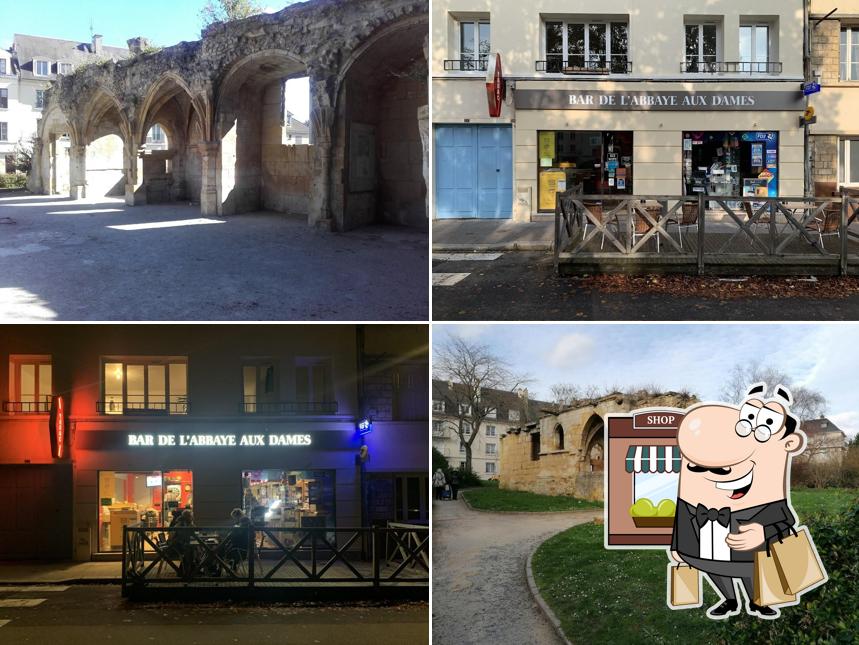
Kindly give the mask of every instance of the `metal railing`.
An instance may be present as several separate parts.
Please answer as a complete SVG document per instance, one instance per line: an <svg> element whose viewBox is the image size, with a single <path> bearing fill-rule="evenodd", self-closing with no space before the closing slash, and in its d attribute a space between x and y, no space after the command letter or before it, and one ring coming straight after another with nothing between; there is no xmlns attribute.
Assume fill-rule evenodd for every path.
<svg viewBox="0 0 859 645"><path fill-rule="evenodd" d="M290 401L284 402L256 401L257 397L251 396L246 396L240 405L240 412L244 414L254 414L278 416L303 415L330 415L337 414L339 404L335 401L319 402L302 402Z"/></svg>
<svg viewBox="0 0 859 645"><path fill-rule="evenodd" d="M547 60L539 60L535 62L536 72L557 73L569 75L586 74L628 74L632 72L632 62L627 55L594 55L590 56L580 55L570 55L565 59L560 55L547 55Z"/></svg>
<svg viewBox="0 0 859 645"><path fill-rule="evenodd" d="M859 218L859 194L844 190L836 197L810 198L740 197L707 195L667 196L637 195L582 195L580 186L556 195L554 262L557 272L562 261L577 257L597 264L616 258L645 257L654 263L696 266L698 273L705 273L705 266L725 267L731 265L770 265L827 266L834 272L848 273L848 267L859 268L859 233L854 226Z"/></svg>
<svg viewBox="0 0 859 645"><path fill-rule="evenodd" d="M4 401L2 405L4 412L10 413L33 414L46 414L50 413L51 405L51 399L44 401Z"/></svg>
<svg viewBox="0 0 859 645"><path fill-rule="evenodd" d="M723 73L750 74L764 74L777 75L782 73L784 63L775 61L754 62L742 61L725 61L701 60L696 57L689 57L681 63L681 73L708 73L712 74Z"/></svg>
<svg viewBox="0 0 859 645"><path fill-rule="evenodd" d="M127 395L123 398L119 397L105 401L96 401L97 414L107 414L143 416L148 415L185 415L189 413L189 403L186 396L157 397L153 396L145 397L141 395Z"/></svg>
<svg viewBox="0 0 859 645"><path fill-rule="evenodd" d="M449 59L444 61L444 71L487 71L488 67L488 59L483 56L479 58Z"/></svg>
<svg viewBox="0 0 859 645"><path fill-rule="evenodd" d="M140 525L124 527L122 545L122 594L127 597L132 590L146 587L172 585L193 585L197 587L249 587L343 585L375 587L386 586L427 586L429 581L429 528L424 526L399 524L394 527L338 528L232 527L147 527Z"/></svg>

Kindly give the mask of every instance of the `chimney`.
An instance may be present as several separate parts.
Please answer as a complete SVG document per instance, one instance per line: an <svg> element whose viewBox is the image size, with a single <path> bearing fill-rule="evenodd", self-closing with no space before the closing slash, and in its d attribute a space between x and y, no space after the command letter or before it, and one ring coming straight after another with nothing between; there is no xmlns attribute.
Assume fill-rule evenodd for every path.
<svg viewBox="0 0 859 645"><path fill-rule="evenodd" d="M132 54L138 55L142 53L150 47L150 42L148 39L140 36L127 40L128 47Z"/></svg>
<svg viewBox="0 0 859 645"><path fill-rule="evenodd" d="M103 36L99 34L94 34L92 37L92 53L97 54L102 54L102 42Z"/></svg>

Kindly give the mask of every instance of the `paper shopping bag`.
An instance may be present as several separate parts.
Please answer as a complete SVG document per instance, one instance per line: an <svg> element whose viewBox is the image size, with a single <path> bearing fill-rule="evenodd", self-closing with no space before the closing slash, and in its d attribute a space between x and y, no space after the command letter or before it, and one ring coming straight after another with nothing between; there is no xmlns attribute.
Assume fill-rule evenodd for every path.
<svg viewBox="0 0 859 645"><path fill-rule="evenodd" d="M819 559L806 527L800 527L799 531L794 530L792 535L772 542L769 547L778 570L783 589L788 593L797 594L817 584L826 579L826 575L822 564Z"/></svg>
<svg viewBox="0 0 859 645"><path fill-rule="evenodd" d="M754 570L753 583L754 595L753 602L758 605L765 606L776 605L794 601L796 599L795 595L784 591L775 559L765 551L755 551L754 558Z"/></svg>
<svg viewBox="0 0 859 645"><path fill-rule="evenodd" d="M700 606L700 574L698 570L683 564L675 566L671 566L670 577L670 606L675 607Z"/></svg>

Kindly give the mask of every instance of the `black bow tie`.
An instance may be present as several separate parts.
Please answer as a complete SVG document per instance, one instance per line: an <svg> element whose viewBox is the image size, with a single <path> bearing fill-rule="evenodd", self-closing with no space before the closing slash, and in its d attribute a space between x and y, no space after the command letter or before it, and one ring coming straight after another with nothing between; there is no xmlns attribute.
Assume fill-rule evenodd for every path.
<svg viewBox="0 0 859 645"><path fill-rule="evenodd" d="M702 504L699 504L696 509L696 518L699 528L709 521L716 521L726 528L729 525L731 512L729 507L724 507L720 509L708 508Z"/></svg>

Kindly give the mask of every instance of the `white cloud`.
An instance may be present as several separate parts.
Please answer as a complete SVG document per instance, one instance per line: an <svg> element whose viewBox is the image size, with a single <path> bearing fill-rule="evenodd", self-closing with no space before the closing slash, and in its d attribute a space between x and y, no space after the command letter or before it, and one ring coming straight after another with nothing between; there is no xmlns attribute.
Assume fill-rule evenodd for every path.
<svg viewBox="0 0 859 645"><path fill-rule="evenodd" d="M853 411L829 414L828 418L843 431L849 436L853 436L859 433L859 412Z"/></svg>
<svg viewBox="0 0 859 645"><path fill-rule="evenodd" d="M592 337L581 333L571 333L563 336L557 340L555 344L546 357L547 361L552 365L559 368L567 367L571 367L575 364L580 364L590 358L595 342Z"/></svg>
<svg viewBox="0 0 859 645"><path fill-rule="evenodd" d="M455 328L454 333L463 340L474 340L479 338L485 334L489 327L488 325L478 324L468 324L466 325L460 325Z"/></svg>

